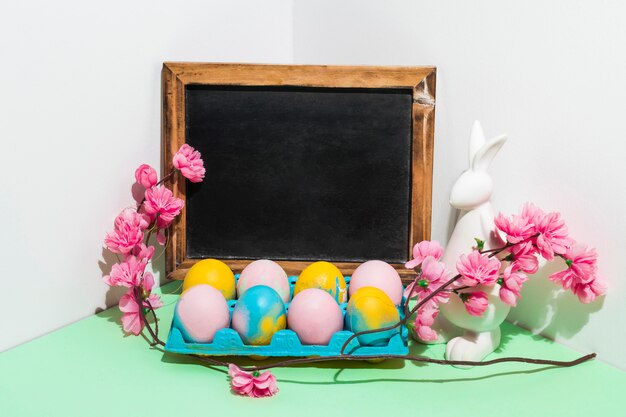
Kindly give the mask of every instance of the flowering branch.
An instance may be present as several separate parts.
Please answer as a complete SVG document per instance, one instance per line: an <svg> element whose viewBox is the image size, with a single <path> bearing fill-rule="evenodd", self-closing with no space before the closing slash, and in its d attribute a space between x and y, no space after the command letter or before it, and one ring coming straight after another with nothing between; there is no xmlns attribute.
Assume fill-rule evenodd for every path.
<svg viewBox="0 0 626 417"><path fill-rule="evenodd" d="M127 292L120 300L119 308L123 313L121 321L125 333L139 335L146 326L156 344L158 340L158 320L154 311L163 305L157 294L152 293L154 278L151 273L146 271L147 264L151 262L156 248L149 244L152 233L156 231L156 240L159 245L164 246L168 243L167 231L184 206L183 200L173 196L173 192L162 184L176 177L178 173L192 182L201 182L205 174L204 164L198 151L185 144L175 155L172 162L174 169L157 182L157 170L146 164L140 165L135 172L136 183L144 189L143 198L135 209L129 208L123 210L116 218L114 231L105 236L105 244L109 250L122 258L118 258L119 262L113 265L110 274L104 277L104 282L111 286L122 286L128 288ZM148 324L143 310L146 309L152 312L155 322L156 334Z"/></svg>
<svg viewBox="0 0 626 417"><path fill-rule="evenodd" d="M420 301L409 314L417 312L415 319L415 328L419 338L426 341L437 339L437 334L431 327L439 311L438 304L447 302L450 292L458 295L470 315L481 316L488 307L488 297L486 293L477 289L472 292L472 287L499 285L499 298L506 304L514 307L521 296L522 284L528 280L527 274L535 274L538 269L538 255L550 261L560 257L566 261L567 268L551 275L549 279L572 291L584 303L588 303L606 292L606 286L597 273L597 255L595 251L577 243L569 236L564 222L558 213L545 213L534 205L526 203L518 214L508 218L500 214L495 219L495 227L506 236L506 242L502 247L485 249L483 240L476 239L476 248L467 255L462 255L456 263L457 275L443 284L447 266L440 262L444 249L436 242L425 241L417 244L413 250L413 259L406 263L405 267L416 269L416 280L406 288L405 295L407 300L417 296ZM504 252L508 255L500 259L496 256Z"/></svg>

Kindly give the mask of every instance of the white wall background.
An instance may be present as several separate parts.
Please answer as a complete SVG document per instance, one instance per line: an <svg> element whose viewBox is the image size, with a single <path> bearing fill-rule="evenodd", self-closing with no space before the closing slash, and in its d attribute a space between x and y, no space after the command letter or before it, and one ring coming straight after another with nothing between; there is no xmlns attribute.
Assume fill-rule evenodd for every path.
<svg viewBox="0 0 626 417"><path fill-rule="evenodd" d="M158 166L160 147L160 66L166 60L202 61L402 65L437 65L438 75L433 222L433 237L445 243L451 226L447 195L457 175L467 166L466 144L472 120L481 119L488 135L507 132L510 138L491 168L496 182L495 207L510 213L526 200L563 213L574 236L597 247L601 255L601 270L612 286L605 300L581 307L570 294L553 294L554 287L541 277L530 283L511 319L582 351L597 351L605 361L626 369L626 359L620 355L626 342L626 328L616 325L626 313L622 255L626 252L626 128L623 115L626 92L626 5L617 1L506 2L494 0L473 2L385 0L180 1L174 6L166 1L110 1L101 5L73 0L52 2L4 0L0 5L0 156L0 218L5 222L0 236L0 282L5 295L0 306L0 351L84 317L115 301L101 280L102 239L120 208L133 202L129 194L134 168L143 162Z"/></svg>
<svg viewBox="0 0 626 417"><path fill-rule="evenodd" d="M160 0L86 2L77 0L41 1L3 0L0 4L0 167L0 209L2 224L0 235L0 284L3 295L0 305L0 351L94 313L95 309L105 307L106 286L101 280L102 240L120 209L133 203L130 193L134 170L141 162L160 167L160 73L162 62L168 60L289 63L292 59L292 15L290 1L179 1L174 3Z"/></svg>
<svg viewBox="0 0 626 417"><path fill-rule="evenodd" d="M626 251L626 105L626 4L618 1L537 1L517 2L496 0L467 2L409 0L363 1L304 0L294 2L294 58L297 63L407 65L436 65L438 69L432 237L446 242L450 228L451 210L448 205L448 194L456 177L467 165L467 144L472 120L480 119L489 137L506 131L510 138L490 168L497 186L493 200L495 208L510 214L529 199L545 209L561 211L574 237L597 247L600 254L600 270L610 283L609 296L591 305L580 305L571 294L556 295L550 291L557 289L541 275L527 286L521 302L509 318L584 352L597 351L603 360L626 369L626 327L621 323L626 315L626 275L623 256Z"/></svg>

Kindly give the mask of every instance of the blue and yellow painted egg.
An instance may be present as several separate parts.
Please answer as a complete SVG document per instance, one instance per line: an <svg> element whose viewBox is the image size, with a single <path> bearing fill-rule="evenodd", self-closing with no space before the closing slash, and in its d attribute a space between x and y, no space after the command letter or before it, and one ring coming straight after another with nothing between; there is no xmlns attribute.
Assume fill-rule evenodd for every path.
<svg viewBox="0 0 626 417"><path fill-rule="evenodd" d="M264 285L258 285L248 289L237 301L234 308L232 316L232 328L238 333L245 344L252 345L268 345L276 332L285 329L286 325L286 316L285 307L280 295L273 289Z"/></svg>
<svg viewBox="0 0 626 417"><path fill-rule="evenodd" d="M305 268L299 276L294 287L294 297L300 292L310 288L317 288L327 292L340 304L346 302L347 296L347 288L344 276L336 266L331 263L324 261L319 261L313 263Z"/></svg>
<svg viewBox="0 0 626 417"><path fill-rule="evenodd" d="M361 287L351 296L346 309L346 325L347 329L355 333L367 330L383 328L397 323L400 319L399 313L395 305L386 293L380 289L373 287ZM398 333L399 329L395 329L362 335L357 337L361 345L374 346L386 345L391 337Z"/></svg>

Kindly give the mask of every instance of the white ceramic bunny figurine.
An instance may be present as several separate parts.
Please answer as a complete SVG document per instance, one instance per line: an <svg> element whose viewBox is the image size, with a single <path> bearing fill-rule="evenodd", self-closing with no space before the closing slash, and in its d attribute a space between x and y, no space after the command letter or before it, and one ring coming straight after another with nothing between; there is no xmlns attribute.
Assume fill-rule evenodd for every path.
<svg viewBox="0 0 626 417"><path fill-rule="evenodd" d="M494 212L490 202L493 189L493 182L487 171L490 164L496 154L507 139L506 135L501 135L486 143L481 125L477 120L472 127L469 150L469 159L470 167L458 178L451 191L450 204L461 211L459 217L441 260L456 274L456 263L460 255L470 253L476 244L475 237L485 241L484 249L496 248L504 244L495 228L494 221ZM450 360L464 360L479 361L496 349L500 343L500 324L505 320L510 308L499 299L499 284L491 286L473 287L470 291L484 291L489 296L489 305L483 316L478 317L468 314L461 299L452 293L449 301L440 305L443 316L453 324L464 330L462 335L449 340L446 347L446 358Z"/></svg>

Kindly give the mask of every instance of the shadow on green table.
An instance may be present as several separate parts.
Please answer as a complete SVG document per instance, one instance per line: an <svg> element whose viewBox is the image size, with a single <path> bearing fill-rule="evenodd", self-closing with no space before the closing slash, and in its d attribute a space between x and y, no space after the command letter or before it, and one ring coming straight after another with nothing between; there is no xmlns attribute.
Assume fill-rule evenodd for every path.
<svg viewBox="0 0 626 417"><path fill-rule="evenodd" d="M469 374L465 377L444 378L389 378L379 377L352 379L342 379L344 373L352 369L383 370L400 369L409 366L424 367L436 365L393 359L378 363L371 363L364 361L333 361L294 365L292 368L336 369L330 380L316 381L311 381L282 378L278 378L278 382L303 385L361 384L384 382L415 383L436 383L474 381L484 380L519 374L532 374L546 371L556 367L548 366L531 369L521 369L486 373L481 375ZM192 357L163 351L162 362L197 366L200 365L212 370L227 374L227 369L203 363ZM286 358L271 358L263 360L256 360L245 357L224 356L219 359L225 362L234 363L242 366L246 365L267 364L283 360ZM495 353L502 352L507 343L519 335L529 336L528 332L515 326L509 326L503 336L503 343ZM410 346L410 355L421 356L433 356L427 351L432 350L432 345L424 345L413 342ZM546 340L540 336L530 336L537 341ZM443 348L444 344L438 347Z"/></svg>

